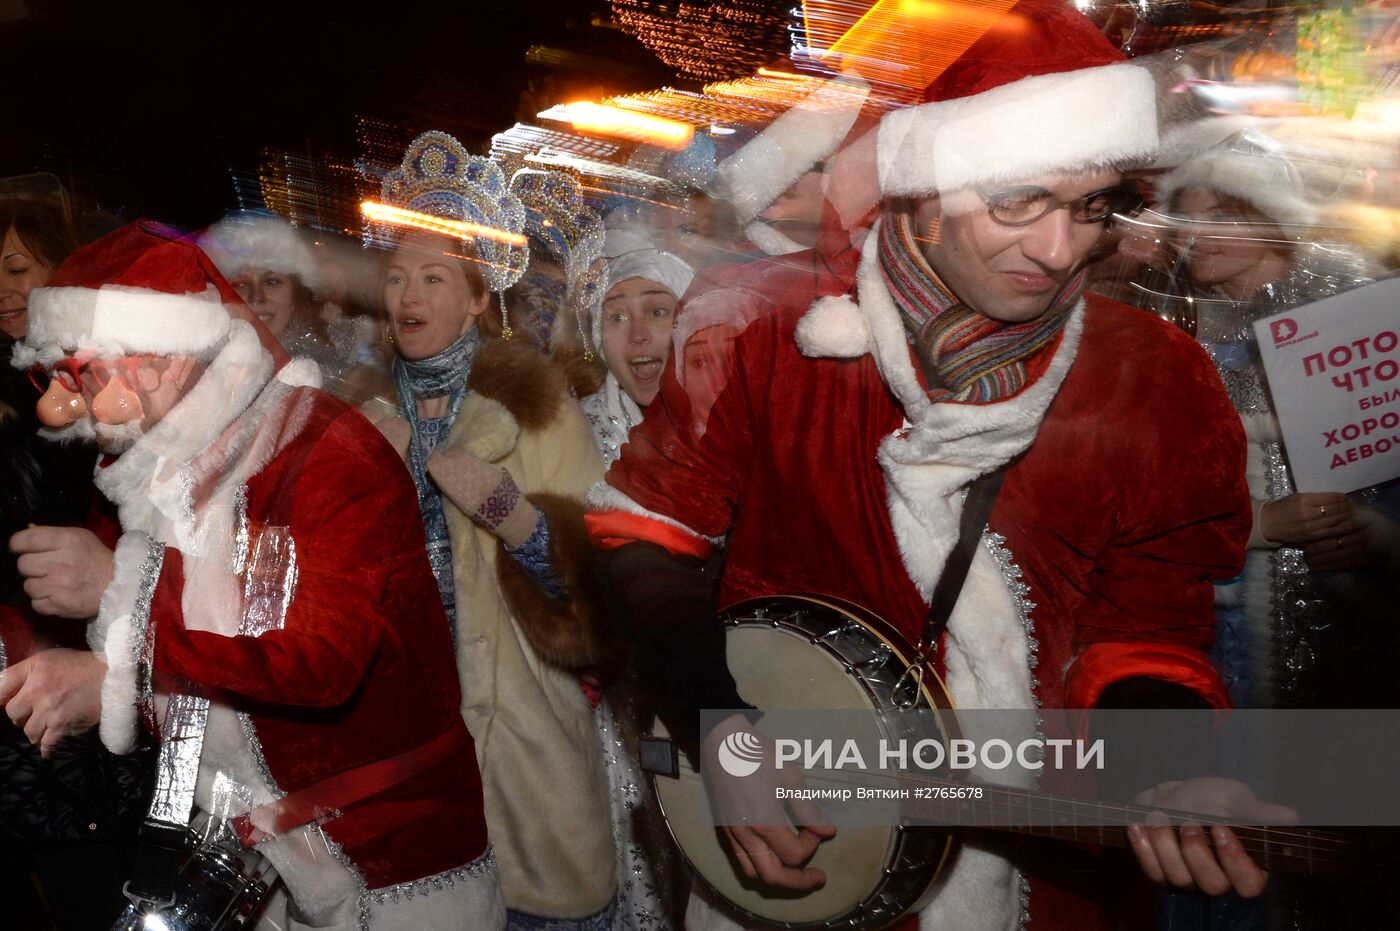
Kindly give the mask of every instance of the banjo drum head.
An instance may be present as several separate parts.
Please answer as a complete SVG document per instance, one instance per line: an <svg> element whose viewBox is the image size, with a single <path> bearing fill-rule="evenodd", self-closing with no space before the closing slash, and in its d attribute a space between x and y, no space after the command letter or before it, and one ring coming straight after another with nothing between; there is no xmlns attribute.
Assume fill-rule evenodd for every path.
<svg viewBox="0 0 1400 931"><path fill-rule="evenodd" d="M826 872L826 886L806 894L785 893L744 877L714 821L700 773L682 756L679 778L654 777L656 792L671 833L696 872L723 897L755 917L784 926L821 925L856 908L881 886L899 833L895 825L876 827L842 827L835 838L822 844L810 863ZM742 695L759 708L794 710L869 710L871 734L878 734L873 703L859 679L848 671L839 656L812 646L811 634L770 624L748 623L727 630L727 662ZM659 721L656 734L664 733Z"/></svg>

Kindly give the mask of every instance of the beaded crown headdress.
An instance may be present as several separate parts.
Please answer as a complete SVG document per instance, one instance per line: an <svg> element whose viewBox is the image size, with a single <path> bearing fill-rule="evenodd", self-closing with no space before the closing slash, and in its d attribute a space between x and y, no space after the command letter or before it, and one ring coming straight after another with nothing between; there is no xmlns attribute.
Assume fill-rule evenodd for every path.
<svg viewBox="0 0 1400 931"><path fill-rule="evenodd" d="M510 189L521 201L525 210L525 233L533 240L542 243L563 266L567 277L569 298L574 301L578 289L591 265L602 253L605 231L599 215L584 203L577 180L573 176L559 172L522 168L511 177Z"/></svg>
<svg viewBox="0 0 1400 931"><path fill-rule="evenodd" d="M400 167L385 176L380 193L386 203L424 214L466 222L518 236L525 228L525 209L518 197L511 192L500 164L490 159L472 155L453 137L443 132L429 131L416 138L407 149ZM529 256L528 246L514 244L484 235L471 237L488 289L498 294L510 288L525 273Z"/></svg>

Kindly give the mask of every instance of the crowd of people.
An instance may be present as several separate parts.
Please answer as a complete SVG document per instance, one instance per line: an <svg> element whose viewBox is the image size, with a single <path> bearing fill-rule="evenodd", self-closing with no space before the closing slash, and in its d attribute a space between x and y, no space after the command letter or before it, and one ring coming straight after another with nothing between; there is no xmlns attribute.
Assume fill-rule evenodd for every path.
<svg viewBox="0 0 1400 931"><path fill-rule="evenodd" d="M757 595L811 591L868 607L915 646L955 550L972 556L929 660L959 706L975 708L1388 707L1400 560L1400 494L1393 483L1344 494L1296 485L1252 327L1257 319L1371 282L1389 269L1324 222L1307 167L1267 123L1194 114L1167 126L1161 78L1127 60L1086 19L1057 0L1020 0L1025 29L991 30L926 88L922 104L894 107L860 81L836 78L724 156L708 181L668 205L600 204L573 173L507 167L436 131L415 138L379 192L398 219L367 221L363 247L332 243L268 212L235 212L192 234L144 219L80 245L60 202L21 196L0 201L0 503L8 555L0 566L0 699L10 723L0 743L0 862L11 876L34 875L57 927L109 927L123 907L154 908L178 880L164 852L194 842L259 854L279 879L255 920L277 928L648 929L745 927L745 919L696 881L669 838L639 762L639 737L655 712L707 762L724 739L751 732L756 716L730 671L718 609ZM969 840L917 920L924 929L1151 927L1152 883L1205 896L1176 903L1172 928L1308 927L1306 912L1250 859L1228 828L1135 827L1129 834L1142 879L1102 884L1096 858ZM721 830L744 881L797 895L828 878L808 861L835 829L771 798ZM969 548L960 517L979 494L990 507ZM1184 808L1199 785L1157 787L1152 804ZM712 772L720 815L737 788ZM737 711L702 733L700 709Z"/></svg>

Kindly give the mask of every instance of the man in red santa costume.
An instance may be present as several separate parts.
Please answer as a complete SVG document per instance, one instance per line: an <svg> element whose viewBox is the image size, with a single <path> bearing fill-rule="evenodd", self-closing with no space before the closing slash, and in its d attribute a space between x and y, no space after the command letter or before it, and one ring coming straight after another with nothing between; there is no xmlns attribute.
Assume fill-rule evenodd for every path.
<svg viewBox="0 0 1400 931"><path fill-rule="evenodd" d="M273 861L287 888L276 923L293 928L489 928L504 925L495 861L488 846L474 745L458 713L459 688L441 604L425 553L414 488L396 453L360 415L319 390L316 365L287 357L198 248L136 223L76 253L31 301L32 324L20 357L53 373L39 412L53 431L94 433L105 457L94 481L112 507L98 506L89 529L34 528L14 537L31 596L70 618L90 618L91 659L42 653L6 671L0 699L43 747L100 717L102 739L115 752L131 751L143 723L167 736L202 739L192 802L205 812L234 818L238 836ZM150 820L164 820L186 784L160 782ZM192 728L190 710L207 702L207 725ZM86 571L71 571L77 553Z"/></svg>
<svg viewBox="0 0 1400 931"><path fill-rule="evenodd" d="M655 683L678 715L746 706L729 673L713 607L768 593L816 592L864 605L918 641L934 588L956 543L965 489L982 475L1010 466L934 661L958 707L991 709L1092 708L1107 704L1222 707L1227 699L1203 652L1212 639L1212 582L1238 570L1249 528L1243 437L1211 364L1188 338L1140 312L1082 292L1083 266L1112 212L1128 202L1122 171L1150 160L1158 145L1153 83L1062 0L1022 0L926 89L924 104L885 115L877 137L881 210L862 247L811 252L807 269L759 261L736 271L728 283L755 319L734 342L727 384L708 404L703 430L693 429L694 401L672 372L606 479L591 494L590 532ZM919 922L926 929L1096 928L1113 920L1119 888L1100 880L1095 852L1065 847L1036 862L969 843ZM1265 880L1232 833L1131 829L1133 849L1147 877L1177 886L1258 895ZM805 862L832 829L726 827L737 864L756 881L802 890L825 879ZM702 736L709 746L750 723L737 714ZM722 545L726 554L716 596L704 565ZM1152 803L1187 805L1163 790Z"/></svg>

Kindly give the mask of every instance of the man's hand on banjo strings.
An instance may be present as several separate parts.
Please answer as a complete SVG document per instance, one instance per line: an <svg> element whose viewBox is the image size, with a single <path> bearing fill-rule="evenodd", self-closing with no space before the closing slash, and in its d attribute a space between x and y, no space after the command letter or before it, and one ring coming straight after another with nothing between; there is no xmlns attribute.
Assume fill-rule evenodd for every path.
<svg viewBox="0 0 1400 931"><path fill-rule="evenodd" d="M817 889L826 883L826 875L820 868L806 866L822 842L835 837L836 829L823 815L813 799L778 799L778 788L805 790L806 784L797 768L776 768L772 742L754 732L746 719L736 714L714 727L703 742L701 770L713 813L744 876L778 887L801 891ZM720 751L727 738L738 733L752 735L743 741L745 746L761 748L761 764L750 774L734 776L720 765Z"/></svg>
<svg viewBox="0 0 1400 931"><path fill-rule="evenodd" d="M1263 894L1268 875L1254 863L1232 829L1221 824L1209 827L1189 821L1174 829L1165 817L1154 811L1145 824L1128 827L1130 845L1147 877L1160 884L1217 895L1232 891L1247 899ZM1246 783L1218 777L1199 777L1189 780L1164 783L1139 795L1136 800L1140 804L1268 824L1296 824L1297 814L1292 809L1258 800Z"/></svg>

